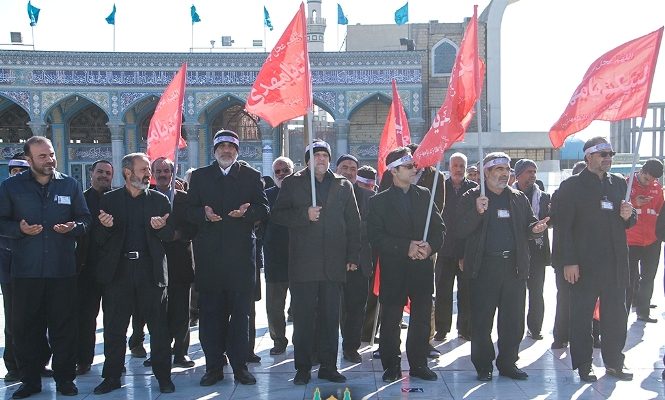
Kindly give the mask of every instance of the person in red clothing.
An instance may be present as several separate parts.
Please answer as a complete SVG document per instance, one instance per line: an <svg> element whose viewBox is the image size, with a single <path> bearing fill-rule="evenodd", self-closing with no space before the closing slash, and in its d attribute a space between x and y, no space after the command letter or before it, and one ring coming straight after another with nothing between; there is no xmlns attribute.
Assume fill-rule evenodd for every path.
<svg viewBox="0 0 665 400"><path fill-rule="evenodd" d="M655 235L656 222L664 202L663 190L657 179L663 175L663 165L658 159L648 159L639 171L635 173L630 192L630 201L636 209L638 216L636 225L627 230L627 241L629 248L630 283L626 295L626 305L629 313L633 303L636 307L637 317L639 321L654 323L658 320L649 316L651 297L661 252L661 242Z"/></svg>

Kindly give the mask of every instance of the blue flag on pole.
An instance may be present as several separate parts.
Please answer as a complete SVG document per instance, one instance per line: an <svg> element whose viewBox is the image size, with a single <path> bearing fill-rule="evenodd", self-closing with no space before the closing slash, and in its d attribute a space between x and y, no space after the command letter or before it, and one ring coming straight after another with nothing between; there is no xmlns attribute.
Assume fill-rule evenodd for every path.
<svg viewBox="0 0 665 400"><path fill-rule="evenodd" d="M265 6L264 7L264 25L270 29L270 31L273 31L273 28L272 23L271 23L269 14Z"/></svg>
<svg viewBox="0 0 665 400"><path fill-rule="evenodd" d="M40 9L31 5L31 3L29 0L27 7L28 14L30 21L30 26L34 26L33 27L37 25Z"/></svg>
<svg viewBox="0 0 665 400"><path fill-rule="evenodd" d="M115 18L116 8L115 3L113 6L113 10L109 16L105 19L108 24L115 25Z"/></svg>
<svg viewBox="0 0 665 400"><path fill-rule="evenodd" d="M345 25L349 24L348 23L348 20L346 16L344 14L341 6L338 2L338 24Z"/></svg>
<svg viewBox="0 0 665 400"><path fill-rule="evenodd" d="M408 16L408 1L404 6L398 9L395 13L395 21L397 25L402 25L408 22L409 21Z"/></svg>
<svg viewBox="0 0 665 400"><path fill-rule="evenodd" d="M201 20L196 10L196 8L193 4L191 7L191 12L192 24L196 23L197 22L201 22Z"/></svg>

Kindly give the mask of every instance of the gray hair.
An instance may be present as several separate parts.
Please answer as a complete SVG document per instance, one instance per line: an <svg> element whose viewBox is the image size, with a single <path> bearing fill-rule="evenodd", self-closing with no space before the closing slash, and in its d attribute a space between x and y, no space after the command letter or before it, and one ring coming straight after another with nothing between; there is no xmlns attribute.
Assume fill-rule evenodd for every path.
<svg viewBox="0 0 665 400"><path fill-rule="evenodd" d="M452 163L452 159L457 158L459 158L463 160L464 161L464 165L466 166L468 162L466 155L460 152L456 152L452 154L449 159L449 162Z"/></svg>
<svg viewBox="0 0 665 400"><path fill-rule="evenodd" d="M280 156L275 159L272 164L273 170L277 162L282 162L286 163L289 167L289 168L294 169L294 165L293 161L289 158L284 156Z"/></svg>
<svg viewBox="0 0 665 400"><path fill-rule="evenodd" d="M132 153L128 154L123 157L121 165L123 170L126 169L130 169L128 170L133 171L134 161L136 158L143 158L149 161L147 154L138 152L136 153Z"/></svg>

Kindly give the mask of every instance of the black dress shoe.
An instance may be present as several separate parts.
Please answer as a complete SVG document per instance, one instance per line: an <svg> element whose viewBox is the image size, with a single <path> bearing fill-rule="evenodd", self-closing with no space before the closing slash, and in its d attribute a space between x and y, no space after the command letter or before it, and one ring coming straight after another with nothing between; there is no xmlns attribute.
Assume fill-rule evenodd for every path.
<svg viewBox="0 0 665 400"><path fill-rule="evenodd" d="M461 333L458 334L458 339L461 339L467 341L471 341L471 338L469 334Z"/></svg>
<svg viewBox="0 0 665 400"><path fill-rule="evenodd" d="M429 381L435 381L438 379L438 375L432 371L426 366L420 366L422 367L411 368L408 374L412 377L416 377Z"/></svg>
<svg viewBox="0 0 665 400"><path fill-rule="evenodd" d="M580 377L581 380L585 382L595 382L597 381L597 377L594 373L591 363L582 363L578 368L578 373Z"/></svg>
<svg viewBox="0 0 665 400"><path fill-rule="evenodd" d="M362 356L356 351L358 350L344 350L343 353L343 357L344 359L353 363L361 363L362 361Z"/></svg>
<svg viewBox="0 0 665 400"><path fill-rule="evenodd" d="M105 378L101 384L94 389L93 393L98 395L110 393L112 391L121 387L121 383L120 379L109 378Z"/></svg>
<svg viewBox="0 0 665 400"><path fill-rule="evenodd" d="M560 349L567 348L568 344L567 342L560 342L554 341L551 346L551 349Z"/></svg>
<svg viewBox="0 0 665 400"><path fill-rule="evenodd" d="M318 374L318 378L328 380L335 383L341 383L346 381L346 377L338 372L335 367L328 367L322 366L319 370Z"/></svg>
<svg viewBox="0 0 665 400"><path fill-rule="evenodd" d="M301 369L302 370L297 370L297 372L294 378L293 383L296 385L305 385L309 383L311 379L311 372L307 370Z"/></svg>
<svg viewBox="0 0 665 400"><path fill-rule="evenodd" d="M22 399L27 398L34 394L39 393L42 391L41 385L34 385L26 383L22 383L18 389L16 390L12 396L13 399Z"/></svg>
<svg viewBox="0 0 665 400"><path fill-rule="evenodd" d="M53 370L45 366L43 370L39 374L43 377L53 377L54 373Z"/></svg>
<svg viewBox="0 0 665 400"><path fill-rule="evenodd" d="M492 378L493 369L490 367L486 368L483 368L479 371L477 373L477 380L485 382L492 381L493 377Z"/></svg>
<svg viewBox="0 0 665 400"><path fill-rule="evenodd" d="M139 358L143 358L147 357L147 353L143 345L139 345L130 349L130 352L133 357Z"/></svg>
<svg viewBox="0 0 665 400"><path fill-rule="evenodd" d="M516 365L513 365L508 368L499 370L499 375L502 376L508 377L515 380L525 380L528 378L528 374L523 371L515 366Z"/></svg>
<svg viewBox="0 0 665 400"><path fill-rule="evenodd" d="M257 381L255 377L254 377L248 370L242 369L237 372L234 372L234 379L244 385L255 385Z"/></svg>
<svg viewBox="0 0 665 400"><path fill-rule="evenodd" d="M146 367L150 367L152 366L152 362L150 357L148 358L143 362L143 366Z"/></svg>
<svg viewBox="0 0 665 400"><path fill-rule="evenodd" d="M373 359L380 359L381 357L380 352L379 350L375 350L372 354Z"/></svg>
<svg viewBox="0 0 665 400"><path fill-rule="evenodd" d="M446 340L447 332L436 332L436 333L433 338L433 340L438 341L444 341Z"/></svg>
<svg viewBox="0 0 665 400"><path fill-rule="evenodd" d="M224 379L224 376L223 371L219 370L208 370L201 379L200 382L200 386L211 386L220 381Z"/></svg>
<svg viewBox="0 0 665 400"><path fill-rule="evenodd" d="M186 356L180 359L175 359L174 357L173 364L175 366L176 366L184 368L190 368L195 366L195 362L190 359Z"/></svg>
<svg viewBox="0 0 665 400"><path fill-rule="evenodd" d="M190 320L189 326L191 327L195 327L197 326L199 321L198 317L191 317Z"/></svg>
<svg viewBox="0 0 665 400"><path fill-rule="evenodd" d="M253 353L249 355L248 360L249 363L260 363L261 359L262 358L254 353Z"/></svg>
<svg viewBox="0 0 665 400"><path fill-rule="evenodd" d="M272 355L279 355L284 354L286 350L286 346L279 345L275 345L270 351L269 354Z"/></svg>
<svg viewBox="0 0 665 400"><path fill-rule="evenodd" d="M529 329L527 332L527 336L535 340L542 340L543 338L542 334L541 334L538 332L531 332Z"/></svg>
<svg viewBox="0 0 665 400"><path fill-rule="evenodd" d="M176 392L175 391L175 386L170 377L165 379L158 380L159 388L161 393L166 393L164 394Z"/></svg>
<svg viewBox="0 0 665 400"><path fill-rule="evenodd" d="M430 345L429 351L427 357L433 359L439 358L441 354L439 350Z"/></svg>
<svg viewBox="0 0 665 400"><path fill-rule="evenodd" d="M638 315L637 318L638 321L646 322L651 323L656 323L659 321L655 318L652 318L648 315Z"/></svg>
<svg viewBox="0 0 665 400"><path fill-rule="evenodd" d="M382 379L384 382L394 382L402 378L402 374L401 367L400 365L396 365L386 369L383 374Z"/></svg>
<svg viewBox="0 0 665 400"><path fill-rule="evenodd" d="M13 371L8 371L4 378L4 381L7 382L16 382L20 380L20 374L18 370L11 370Z"/></svg>
<svg viewBox="0 0 665 400"><path fill-rule="evenodd" d="M78 389L75 384L71 381L62 381L64 382L56 383L56 390L65 396L74 396L78 395Z"/></svg>
<svg viewBox="0 0 665 400"><path fill-rule="evenodd" d="M620 380L627 381L629 381L633 380L633 374L627 371L623 371L623 366L615 368L606 366L606 373L610 375L614 376Z"/></svg>

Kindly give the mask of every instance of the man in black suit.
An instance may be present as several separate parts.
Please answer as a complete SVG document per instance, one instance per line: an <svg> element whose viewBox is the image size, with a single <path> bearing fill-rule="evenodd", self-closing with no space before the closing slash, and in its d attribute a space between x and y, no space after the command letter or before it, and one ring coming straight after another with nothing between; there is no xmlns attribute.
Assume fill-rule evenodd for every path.
<svg viewBox="0 0 665 400"><path fill-rule="evenodd" d="M168 275L167 262L163 242L175 240L175 228L169 217L171 209L168 197L149 188L151 172L148 156L142 153L133 153L125 156L122 161L122 172L125 179L125 186L106 193L100 201L99 225L93 229L94 238L102 245L97 272L98 282L103 283L104 341L105 364L102 373L104 381L94 389L94 394L104 394L119 388L124 361L126 333L135 302L146 321L151 337L152 368L162 393L172 393L176 389L170 377L170 339L166 315Z"/></svg>
<svg viewBox="0 0 665 400"><path fill-rule="evenodd" d="M78 293L78 331L79 337L77 351L77 362L76 375L82 375L90 371L94 356L96 337L96 321L99 311L102 294L102 287L97 281L96 271L100 256L100 245L95 240L91 240L91 233L77 237L77 246L76 250L78 275L77 279ZM97 160L92 166L90 173L91 187L83 193L92 217L91 232L94 227L100 224L98 217L99 213L99 207L102 195L110 190L113 177L113 166L108 160Z"/></svg>
<svg viewBox="0 0 665 400"><path fill-rule="evenodd" d="M249 339L249 317L254 299L253 293L256 277L254 223L268 218L269 211L260 173L246 164L238 162L239 138L234 131L222 130L216 133L213 141L215 162L192 173L185 210L187 219L198 226L198 234L193 243L194 258L196 266L195 282L199 297L198 302L200 322L199 336L206 359L206 373L199 382L203 386L210 386L223 379L224 353L226 351L236 380L245 385L253 385L257 381L247 368Z"/></svg>
<svg viewBox="0 0 665 400"><path fill-rule="evenodd" d="M401 378L400 322L407 299L411 300L411 314L406 346L410 369L409 375L431 381L437 380L437 375L427 367L434 276L433 254L442 247L445 229L438 207L434 206L432 210L427 240L423 240L431 194L428 189L415 185L417 170L409 149L404 146L390 152L386 158L387 170L393 178L393 186L369 199L368 230L369 243L379 252L380 267L381 339L379 346L384 373L382 381L393 382Z"/></svg>

